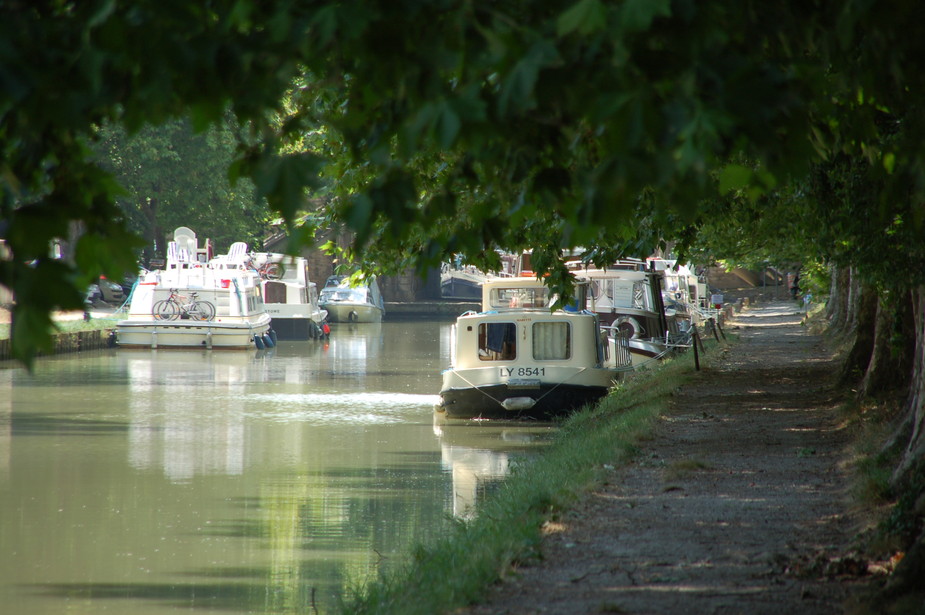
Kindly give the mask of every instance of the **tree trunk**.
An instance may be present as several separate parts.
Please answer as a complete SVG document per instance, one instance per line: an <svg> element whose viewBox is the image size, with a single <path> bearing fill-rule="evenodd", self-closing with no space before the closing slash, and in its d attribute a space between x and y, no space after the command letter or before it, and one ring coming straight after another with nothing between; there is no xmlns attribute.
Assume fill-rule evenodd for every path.
<svg viewBox="0 0 925 615"><path fill-rule="evenodd" d="M921 500L925 491L925 286L920 286L911 292L912 297L915 339L912 378L904 419L884 449L886 451L903 443L907 443L892 477L892 486L896 494L905 494L907 501L917 502ZM925 574L925 531L921 531L906 547L905 555L884 587L870 599L870 604L877 604L877 612L901 612L889 607L894 603L912 605L916 594L922 595L922 579ZM920 504L916 504L907 514L921 516Z"/></svg>
<svg viewBox="0 0 925 615"><path fill-rule="evenodd" d="M895 435L900 436L903 432L910 433L902 458L893 475L893 484L900 484L906 473L925 457L925 286L920 286L912 292L913 300L914 334L915 332L913 364L909 398L906 406L905 419Z"/></svg>
<svg viewBox="0 0 925 615"><path fill-rule="evenodd" d="M863 289L860 280L852 266L848 273L848 295L846 305L846 314L843 328L845 332L852 332L856 330L859 323L865 322L862 318L862 313ZM872 320L869 321L872 325Z"/></svg>
<svg viewBox="0 0 925 615"><path fill-rule="evenodd" d="M157 221L157 213L159 202L156 198L146 198L137 205L145 220L142 233L146 244L143 251L145 267L149 265L150 259L156 256L163 240L163 233Z"/></svg>
<svg viewBox="0 0 925 615"><path fill-rule="evenodd" d="M858 288L851 290L858 307L852 309L854 325L850 328L855 331L855 338L851 349L848 353L842 369L841 379L842 383L855 383L861 380L871 362L874 345L874 339L878 302L878 297L871 287L852 284Z"/></svg>
<svg viewBox="0 0 925 615"><path fill-rule="evenodd" d="M836 332L840 332L844 329L848 310L848 300L850 281L850 269L845 267L834 267L830 268L831 283L830 284L830 294L828 300L826 318L831 329Z"/></svg>
<svg viewBox="0 0 925 615"><path fill-rule="evenodd" d="M864 396L881 396L885 393L909 386L912 376L912 368L915 338L913 308L913 300L909 292L897 293L883 293L878 299L874 328L871 356L863 379L859 387L859 395Z"/></svg>

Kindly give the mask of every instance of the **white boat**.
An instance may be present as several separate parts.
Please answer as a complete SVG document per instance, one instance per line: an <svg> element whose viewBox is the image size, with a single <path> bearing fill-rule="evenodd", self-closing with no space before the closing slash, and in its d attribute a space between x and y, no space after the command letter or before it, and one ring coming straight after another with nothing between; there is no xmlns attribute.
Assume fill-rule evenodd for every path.
<svg viewBox="0 0 925 615"><path fill-rule="evenodd" d="M674 260L651 257L647 261L649 268L661 272L663 276L662 289L662 295L669 326L674 334L687 332L693 324L697 324L703 320L701 307L706 294L706 285L700 281L687 265L681 264Z"/></svg>
<svg viewBox="0 0 925 615"><path fill-rule="evenodd" d="M174 232L174 241L170 241L165 269L143 272L132 294L127 318L118 322L116 328L116 342L120 347L233 349L262 348L275 343L270 317L264 307L259 275L248 266L247 246L241 242L233 244L228 254L209 259L208 241L205 248L199 248L195 233L184 226Z"/></svg>
<svg viewBox="0 0 925 615"><path fill-rule="evenodd" d="M454 346L451 350L452 366L444 372L439 402L434 411L445 413L446 418L523 418L550 419L599 400L621 376L622 371L608 366L598 315L585 310L550 310L551 300L549 289L537 278L506 278L486 282L483 286L482 312L467 312L457 319L454 331Z"/></svg>
<svg viewBox="0 0 925 615"><path fill-rule="evenodd" d="M466 266L444 263L441 268L441 297L445 299L460 299L480 301L482 296L482 284L494 276L485 273L472 266Z"/></svg>
<svg viewBox="0 0 925 615"><path fill-rule="evenodd" d="M272 320L272 328L279 340L297 340L318 339L325 335L327 312L320 307L317 287L315 283L310 281L307 258L299 256L293 256L277 253L258 252L250 254L251 264L261 276L260 284L265 308Z"/></svg>
<svg viewBox="0 0 925 615"><path fill-rule="evenodd" d="M600 269L580 269L572 271L577 279L587 281L589 309L599 315L603 327L608 334L608 342L612 357L620 356L621 348L624 344L630 353L633 367L637 369L667 356L673 351L679 332L672 329L672 322L666 317L662 291L662 272L645 270L631 264L615 264L614 268Z"/></svg>
<svg viewBox="0 0 925 615"><path fill-rule="evenodd" d="M367 278L357 285L352 286L350 276L340 275L333 275L328 278L320 296L320 307L327 311L328 319L332 322L355 323L377 323L381 321L385 311L384 301L374 276Z"/></svg>

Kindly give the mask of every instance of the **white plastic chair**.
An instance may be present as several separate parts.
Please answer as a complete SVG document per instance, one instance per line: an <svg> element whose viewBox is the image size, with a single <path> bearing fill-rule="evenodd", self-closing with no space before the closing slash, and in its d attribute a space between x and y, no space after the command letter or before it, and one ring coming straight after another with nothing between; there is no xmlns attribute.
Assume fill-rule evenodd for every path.
<svg viewBox="0 0 925 615"><path fill-rule="evenodd" d="M227 255L227 259L232 262L244 262L247 258L247 244L244 242L235 242L230 247Z"/></svg>

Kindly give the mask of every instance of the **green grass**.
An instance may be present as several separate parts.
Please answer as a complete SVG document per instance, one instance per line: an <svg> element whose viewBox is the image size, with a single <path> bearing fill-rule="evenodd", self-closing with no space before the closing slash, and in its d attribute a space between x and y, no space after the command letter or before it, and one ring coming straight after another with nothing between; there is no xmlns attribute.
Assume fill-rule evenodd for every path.
<svg viewBox="0 0 925 615"><path fill-rule="evenodd" d="M601 480L608 469L627 463L636 455L638 442L650 437L657 417L666 410L677 387L695 375L693 353L688 353L638 375L623 384L596 406L576 413L563 422L555 440L549 448L532 460L518 465L500 489L479 506L477 518L469 521L456 521L445 537L434 544L417 546L410 555L408 564L374 581L348 590L342 609L345 614L407 615L444 613L479 600L490 585L509 574L516 564L540 556L543 522L552 520ZM701 364L714 353L708 353Z"/></svg>
<svg viewBox="0 0 925 615"><path fill-rule="evenodd" d="M56 321L57 332L64 333L111 329L115 328L116 324L123 316L107 318L93 318L87 321L81 319L65 320ZM0 324L0 339L8 339L10 336L10 324Z"/></svg>

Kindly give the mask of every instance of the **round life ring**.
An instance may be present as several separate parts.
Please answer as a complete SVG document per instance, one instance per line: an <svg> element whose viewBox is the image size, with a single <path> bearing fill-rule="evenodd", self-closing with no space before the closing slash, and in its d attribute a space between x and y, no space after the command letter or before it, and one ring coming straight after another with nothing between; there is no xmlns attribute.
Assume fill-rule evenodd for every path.
<svg viewBox="0 0 925 615"><path fill-rule="evenodd" d="M621 316L614 321L614 326L629 339L638 339L644 335L645 331L641 324L633 316Z"/></svg>

